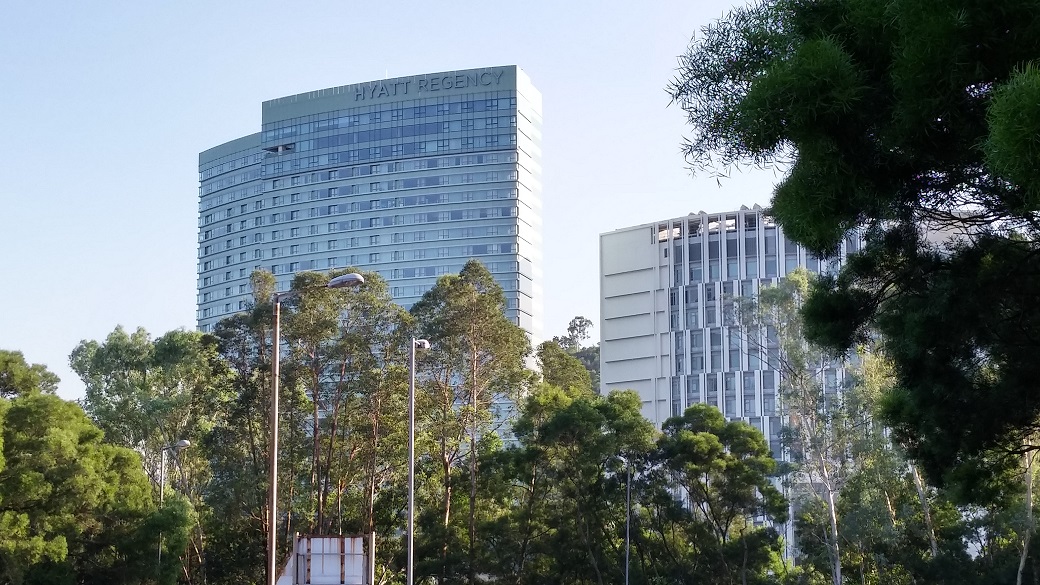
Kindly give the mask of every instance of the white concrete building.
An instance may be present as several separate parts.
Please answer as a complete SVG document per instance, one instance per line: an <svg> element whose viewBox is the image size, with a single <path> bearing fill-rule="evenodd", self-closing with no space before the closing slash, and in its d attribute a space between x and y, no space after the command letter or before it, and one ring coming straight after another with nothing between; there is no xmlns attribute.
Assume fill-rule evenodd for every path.
<svg viewBox="0 0 1040 585"><path fill-rule="evenodd" d="M712 214L702 213L617 230L600 235L600 281L601 393L616 389L635 389L642 397L644 415L659 427L667 418L681 414L689 406L698 402L716 405L728 419L743 419L763 432L777 458L781 452L778 434L785 421L781 420L779 404L779 375L758 343L751 348L737 327L731 310L735 296L754 296L763 285L773 284L800 265L814 272L837 270L845 253L859 250L859 239L845 241L839 258L823 262L784 237L783 231L757 207ZM837 367L824 370L824 387L831 392L840 389L845 373Z"/></svg>

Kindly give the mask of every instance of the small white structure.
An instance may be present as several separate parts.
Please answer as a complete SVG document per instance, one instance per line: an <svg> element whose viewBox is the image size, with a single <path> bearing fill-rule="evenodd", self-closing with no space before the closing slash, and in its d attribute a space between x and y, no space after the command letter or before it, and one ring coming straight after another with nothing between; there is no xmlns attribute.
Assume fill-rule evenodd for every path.
<svg viewBox="0 0 1040 585"><path fill-rule="evenodd" d="M370 585L365 540L363 536L325 536L297 535L293 551L282 573L277 580L277 585Z"/></svg>

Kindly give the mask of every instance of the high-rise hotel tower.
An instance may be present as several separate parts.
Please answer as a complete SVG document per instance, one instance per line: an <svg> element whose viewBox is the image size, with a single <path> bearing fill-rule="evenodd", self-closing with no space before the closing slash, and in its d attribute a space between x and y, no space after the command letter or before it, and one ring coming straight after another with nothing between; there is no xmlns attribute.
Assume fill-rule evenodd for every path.
<svg viewBox="0 0 1040 585"><path fill-rule="evenodd" d="M198 327L205 332L223 318L244 308L251 298L249 275L258 268L275 273L279 290L286 290L295 271L354 267L379 273L388 281L395 301L408 308L444 274L457 273L470 258L482 260L506 291L508 316L539 340L541 336L541 95L519 67L507 66L419 75L335 87L266 101L262 106L262 130L200 153Z"/></svg>

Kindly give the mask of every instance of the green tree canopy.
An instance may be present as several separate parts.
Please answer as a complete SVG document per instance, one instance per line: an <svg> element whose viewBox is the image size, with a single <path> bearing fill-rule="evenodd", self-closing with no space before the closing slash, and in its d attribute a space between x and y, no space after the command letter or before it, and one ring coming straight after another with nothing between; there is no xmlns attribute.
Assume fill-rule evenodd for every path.
<svg viewBox="0 0 1040 585"><path fill-rule="evenodd" d="M624 536L626 456L639 472L653 447L654 427L640 414L641 404L636 392L613 392L604 398L587 391L566 390L542 383L525 399L521 415L514 427L519 445L489 456L489 474L501 476L503 513L488 522L487 570L498 582L599 584L623 582L624 570L621 551Z"/></svg>
<svg viewBox="0 0 1040 585"><path fill-rule="evenodd" d="M991 477L1006 468L1007 452L1020 449L1034 432L1040 409L1040 394L1032 390L1040 376L1040 362L1030 358L1040 338L1040 256L1037 242L1040 201L1036 161L1040 146L1040 75L1033 65L1040 56L1040 3L1035 0L764 0L736 10L702 30L680 62L680 71L669 89L694 128L685 150L693 165L721 172L740 164L778 167L787 173L775 189L771 211L788 235L819 256L833 256L854 230L865 230L866 251L851 258L839 276L822 278L804 307L808 337L840 352L878 331L895 366L897 382L882 415L934 482L959 482Z"/></svg>
<svg viewBox="0 0 1040 585"><path fill-rule="evenodd" d="M771 480L778 467L761 432L744 422L728 422L717 408L704 404L696 404L687 409L683 415L666 420L652 457L652 466L642 483L644 512L638 520L647 542L642 544L651 560L643 570L661 582L698 584L703 583L728 584L777 582L768 575L776 568L780 547L778 534L773 527L755 527L755 519L764 519L773 524L787 520L787 502Z"/></svg>
<svg viewBox="0 0 1040 585"><path fill-rule="evenodd" d="M590 331L593 326L592 321L582 316L576 316L569 321L567 328L567 334L562 336L554 336L551 341L555 343L568 354L576 358L586 369L590 377L590 383L593 390L598 393L600 389L600 352L599 343L587 346L583 345L584 341L590 338Z"/></svg>
<svg viewBox="0 0 1040 585"><path fill-rule="evenodd" d="M464 447L468 462L469 497L467 501L469 519L465 545L467 577L471 583L476 580L478 539L477 532L479 465L479 455L488 438L507 423L509 404L515 404L529 385L531 376L524 366L531 349L527 333L505 315L506 299L504 292L487 268L477 260L469 260L459 274L442 276L412 309L420 334L430 341L431 349L423 357L425 385L429 393L420 400L428 404L426 423L432 440L436 445L433 455L440 469L443 530L440 571L442 579L452 570L451 554L464 548L452 542L452 496L454 488L453 474L461 462Z"/></svg>
<svg viewBox="0 0 1040 585"><path fill-rule="evenodd" d="M184 549L189 529L186 507L175 505L160 514L152 503L150 486L136 452L102 442L103 435L78 405L28 387L28 391L12 399L0 399L0 582L17 584L92 583L138 583L161 576L162 582L172 582L176 573L160 572L156 560L160 529L164 532L167 549Z"/></svg>
<svg viewBox="0 0 1040 585"><path fill-rule="evenodd" d="M569 354L555 341L547 341L539 344L536 353L537 360L545 382L558 387L575 391L587 391L592 389L591 375L579 359Z"/></svg>
<svg viewBox="0 0 1040 585"><path fill-rule="evenodd" d="M36 392L52 394L56 391L59 378L40 364L28 364L21 352L16 351L0 350L0 397L14 397Z"/></svg>

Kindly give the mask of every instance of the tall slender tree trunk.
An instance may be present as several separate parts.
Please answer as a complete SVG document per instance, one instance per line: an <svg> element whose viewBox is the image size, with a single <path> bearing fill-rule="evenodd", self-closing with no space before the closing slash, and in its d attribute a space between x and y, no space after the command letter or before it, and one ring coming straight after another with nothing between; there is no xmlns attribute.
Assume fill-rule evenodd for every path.
<svg viewBox="0 0 1040 585"><path fill-rule="evenodd" d="M338 401L336 406L334 407L331 416L331 425L329 429L327 447L325 450L324 461L322 465L321 497L322 507L322 522L318 527L319 533L325 534L332 527L332 521L324 511L328 504L328 500L332 487L332 473L333 459L336 453L336 447L338 435L337 421L339 416Z"/></svg>
<svg viewBox="0 0 1040 585"><path fill-rule="evenodd" d="M475 546L476 540L475 513L477 498L477 454L476 450L478 419L477 408L478 404L477 355L477 348L471 344L470 350L471 404L470 455L469 459L470 475L469 537L468 554L469 567L468 572L470 585L476 584L476 550Z"/></svg>
<svg viewBox="0 0 1040 585"><path fill-rule="evenodd" d="M321 472L320 468L321 458L320 431L320 374L317 361L312 353L311 371L312 379L312 402L313 408L312 417L312 450L311 473L312 504L313 508L312 520L314 524L311 530L320 530L324 520L324 507L321 495Z"/></svg>
<svg viewBox="0 0 1040 585"><path fill-rule="evenodd" d="M451 460L448 455L446 441L446 437L442 434L440 442L442 456L441 460L443 477L443 502L442 507L443 515L442 519L443 523L443 539L441 553L441 570L440 583L444 583L447 576L447 563L449 547L449 530L451 509L452 486L450 473L451 471Z"/></svg>
<svg viewBox="0 0 1040 585"><path fill-rule="evenodd" d="M538 484L538 479L537 464L532 471L532 478L530 483L528 499L526 506L526 512L520 550L518 555L517 570L515 577L515 581L516 585L521 585L523 579L528 547L531 540L531 521L536 499L536 492Z"/></svg>
<svg viewBox="0 0 1040 585"><path fill-rule="evenodd" d="M288 475L288 492L280 498L286 505L279 505L278 510L285 510L285 529L283 537L282 550L285 550L287 543L291 546L295 523L293 519L295 515L292 504L296 499L298 491L298 482L294 480L301 474L301 463L296 456L293 446L297 445L296 438L298 438L299 419L294 415L298 413L303 416L298 404L294 399L291 403L289 432L286 433L291 455L287 471L282 471L285 467L279 464L279 471L283 476ZM280 485L286 485L286 480L279 478Z"/></svg>
<svg viewBox="0 0 1040 585"><path fill-rule="evenodd" d="M842 581L842 571L838 537L838 532L836 514L836 504L834 494L834 490L829 487L827 488L827 502L830 525L830 536L832 541L830 546L832 558L832 572L834 585L841 585Z"/></svg>
<svg viewBox="0 0 1040 585"><path fill-rule="evenodd" d="M1025 465L1024 480L1026 488L1026 527L1022 538L1020 562L1018 568L1016 581L1016 585L1022 585L1023 573L1029 554L1029 549L1032 535L1035 530L1033 511L1033 486L1034 480L1033 473L1034 451L1030 451L1025 454Z"/></svg>
<svg viewBox="0 0 1040 585"><path fill-rule="evenodd" d="M882 477L880 470L876 470L876 474L879 488L882 492L885 498L890 526L894 529L897 522L896 512L889 492L885 485L884 479ZM863 550L863 545L858 548Z"/></svg>
<svg viewBox="0 0 1040 585"><path fill-rule="evenodd" d="M741 581L742 585L748 585L747 576L748 570L748 543L743 530L741 530L741 539L743 546L743 553L741 569Z"/></svg>
<svg viewBox="0 0 1040 585"><path fill-rule="evenodd" d="M815 406L816 399L808 389L813 388L814 381L812 376L804 373L792 373L791 378L799 380L794 386L800 390L798 398L801 404L802 416L798 424L800 438L807 456L818 469L819 478L824 490L824 501L827 511L829 524L826 539L826 543L831 563L832 585L842 585L842 571L836 507L837 487L828 462L828 453L820 447L819 437L827 432L822 429L825 424Z"/></svg>
<svg viewBox="0 0 1040 585"><path fill-rule="evenodd" d="M829 522L828 551L831 558L832 581L833 585L842 585L842 573L839 538L836 511L836 491L827 464L822 454L818 454L818 460L822 482L825 492L825 502L827 509Z"/></svg>
<svg viewBox="0 0 1040 585"><path fill-rule="evenodd" d="M595 574L597 585L603 585L603 577L594 551L592 547L591 538L591 531L586 516L582 512L582 504L579 497L577 509L580 529L579 532L581 534L589 559L591 565Z"/></svg>
<svg viewBox="0 0 1040 585"><path fill-rule="evenodd" d="M366 491L366 532L371 533L375 532L374 519L374 503L376 491L378 458L379 437L380 427L379 428L378 414L373 414L372 419L372 427L373 431L372 436L371 455L369 465L369 477L368 488ZM376 403L378 409L378 399Z"/></svg>
<svg viewBox="0 0 1040 585"><path fill-rule="evenodd" d="M929 539L931 555L934 560L938 555L938 548L926 490L921 477L915 465L910 463L909 468L920 502L924 518Z"/></svg>

